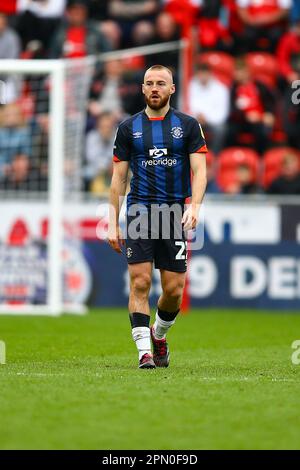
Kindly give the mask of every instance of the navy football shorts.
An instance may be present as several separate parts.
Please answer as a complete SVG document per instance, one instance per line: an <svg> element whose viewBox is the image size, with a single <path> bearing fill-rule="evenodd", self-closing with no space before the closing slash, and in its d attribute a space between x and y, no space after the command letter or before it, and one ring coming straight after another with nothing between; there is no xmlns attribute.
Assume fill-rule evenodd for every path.
<svg viewBox="0 0 300 470"><path fill-rule="evenodd" d="M139 206L139 210L132 210L132 206L127 210L126 221L126 233L125 237L126 245L126 256L128 264L133 264L145 262L154 262L155 269L162 269L175 272L186 272L187 266L187 244L181 220L183 215L184 208L183 204L170 205L165 204L161 205L152 205L151 207Z"/></svg>

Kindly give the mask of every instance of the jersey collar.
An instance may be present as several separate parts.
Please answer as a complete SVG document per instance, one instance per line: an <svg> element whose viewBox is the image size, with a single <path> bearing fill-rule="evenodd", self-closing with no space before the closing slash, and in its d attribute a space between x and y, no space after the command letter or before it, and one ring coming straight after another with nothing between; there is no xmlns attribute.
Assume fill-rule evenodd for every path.
<svg viewBox="0 0 300 470"><path fill-rule="evenodd" d="M172 107L170 107L166 114L164 115L166 116L156 117L150 117L146 114L146 110L145 108L143 112L146 117L149 121L161 121L165 119L170 113L172 109Z"/></svg>

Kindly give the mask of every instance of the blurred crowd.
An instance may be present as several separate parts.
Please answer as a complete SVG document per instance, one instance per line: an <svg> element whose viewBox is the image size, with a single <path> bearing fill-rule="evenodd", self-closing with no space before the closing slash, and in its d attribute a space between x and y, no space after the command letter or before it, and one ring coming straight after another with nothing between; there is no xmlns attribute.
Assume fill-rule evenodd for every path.
<svg viewBox="0 0 300 470"><path fill-rule="evenodd" d="M238 194L262 193L281 194L300 194L300 90L300 34L300 0L61 0L0 0L0 59L25 59L80 58L105 52L180 40L189 29L194 45L194 67L186 95L187 111L197 118L204 130L210 151L208 157L208 192ZM99 194L106 193L110 184L113 143L118 123L124 118L141 110L144 104L140 86L145 67L158 63L172 68L179 91L180 64L178 50L148 55L133 54L132 58L110 60L97 69L93 78L87 104L86 135L82 158L82 178L84 191ZM0 190L46 190L47 182L49 117L47 82L29 77L21 81L18 76L2 77L0 69L0 80L5 81L6 100L0 107ZM178 105L175 98L171 105Z"/></svg>

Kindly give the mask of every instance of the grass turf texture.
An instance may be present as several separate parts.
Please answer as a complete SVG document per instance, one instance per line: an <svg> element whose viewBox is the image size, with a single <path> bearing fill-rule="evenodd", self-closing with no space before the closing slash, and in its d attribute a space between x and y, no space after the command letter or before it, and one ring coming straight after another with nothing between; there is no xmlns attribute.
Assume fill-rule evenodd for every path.
<svg viewBox="0 0 300 470"><path fill-rule="evenodd" d="M58 318L26 317L0 317L0 339L7 343L7 364L0 367L0 449L283 449L300 448L300 419L299 396L300 367L291 364L292 342L300 337L300 316L293 314L274 314L266 312L193 311L189 316L179 318L169 336L171 363L169 369L137 370L137 353L130 336L128 317L125 310L106 309L94 311L86 317L65 316Z"/></svg>

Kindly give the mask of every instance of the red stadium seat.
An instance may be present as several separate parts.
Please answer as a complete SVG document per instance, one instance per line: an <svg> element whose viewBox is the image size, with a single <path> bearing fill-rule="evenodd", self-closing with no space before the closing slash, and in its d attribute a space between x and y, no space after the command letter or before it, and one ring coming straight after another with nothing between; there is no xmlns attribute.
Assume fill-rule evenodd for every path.
<svg viewBox="0 0 300 470"><path fill-rule="evenodd" d="M208 64L211 68L216 77L226 85L229 86L231 85L233 78L234 64L234 60L232 56L226 53L222 52L206 52L199 55L199 63L203 63Z"/></svg>
<svg viewBox="0 0 300 470"><path fill-rule="evenodd" d="M276 86L278 71L278 67L276 59L271 54L259 52L255 52L246 54L246 61L250 69L251 74L253 78L258 80L270 87L273 88Z"/></svg>
<svg viewBox="0 0 300 470"><path fill-rule="evenodd" d="M218 161L218 165L217 180L218 184L223 191L228 191L229 187L237 182L237 169L240 164L248 165L252 172L252 181L257 182L259 178L259 156L254 150L246 148L240 147L232 147L222 151L219 156Z"/></svg>
<svg viewBox="0 0 300 470"><path fill-rule="evenodd" d="M271 184L273 180L280 176L283 156L290 152L295 153L299 155L299 161L300 159L300 152L290 147L280 147L278 148L274 148L269 150L264 154L263 161L264 165L263 168L262 183L263 187L267 188Z"/></svg>

